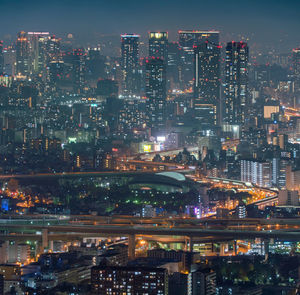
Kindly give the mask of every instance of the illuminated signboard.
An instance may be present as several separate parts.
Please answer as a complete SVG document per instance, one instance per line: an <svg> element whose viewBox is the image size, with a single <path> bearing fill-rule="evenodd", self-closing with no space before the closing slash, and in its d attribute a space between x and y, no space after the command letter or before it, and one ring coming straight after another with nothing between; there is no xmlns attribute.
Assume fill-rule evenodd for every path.
<svg viewBox="0 0 300 295"><path fill-rule="evenodd" d="M151 150L151 145L149 145L145 144L144 146L143 144L143 151L146 152L151 152L152 148Z"/></svg>

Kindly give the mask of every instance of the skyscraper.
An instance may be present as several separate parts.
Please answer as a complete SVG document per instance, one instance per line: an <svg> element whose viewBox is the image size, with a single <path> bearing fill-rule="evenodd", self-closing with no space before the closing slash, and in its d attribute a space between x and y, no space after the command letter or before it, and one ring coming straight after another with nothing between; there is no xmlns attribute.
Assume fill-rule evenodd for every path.
<svg viewBox="0 0 300 295"><path fill-rule="evenodd" d="M168 52L168 33L166 32L150 32L149 35L149 57L154 57L159 58L167 62Z"/></svg>
<svg viewBox="0 0 300 295"><path fill-rule="evenodd" d="M122 78L122 93L124 97L134 97L139 96L140 92L140 84L139 61L139 35L131 34L125 34L121 36L121 56Z"/></svg>
<svg viewBox="0 0 300 295"><path fill-rule="evenodd" d="M16 48L16 73L22 75L26 75L30 74L30 50L28 38L27 33L23 31L22 31L18 33Z"/></svg>
<svg viewBox="0 0 300 295"><path fill-rule="evenodd" d="M168 45L168 54L167 71L168 89L178 88L179 78L179 73L181 73L180 55L179 44L176 42L169 42Z"/></svg>
<svg viewBox="0 0 300 295"><path fill-rule="evenodd" d="M185 30L183 31L179 31L179 43L181 50L182 75L181 81L184 87L186 87L192 83L194 71L193 69L194 53L194 46L197 46L207 41L217 45L219 44L219 31L201 31Z"/></svg>
<svg viewBox="0 0 300 295"><path fill-rule="evenodd" d="M64 55L65 68L68 68L68 72L70 72L66 74L66 76L70 81L72 84L73 90L75 93L79 93L83 90L85 81L85 63L86 55L83 49L79 48L66 53L65 57Z"/></svg>
<svg viewBox="0 0 300 295"><path fill-rule="evenodd" d="M152 57L146 59L146 96L148 100L147 104L148 108L149 121L150 127L154 130L160 130L164 127L165 117L164 112L165 108L166 94L166 65L164 61L159 58Z"/></svg>
<svg viewBox="0 0 300 295"><path fill-rule="evenodd" d="M47 32L28 32L27 34L29 43L31 63L32 65L32 69L34 73L38 73L43 69L41 68L45 65L46 49L47 40L50 39L49 33Z"/></svg>
<svg viewBox="0 0 300 295"><path fill-rule="evenodd" d="M0 40L0 75L3 74L4 70L4 62L3 47L3 41Z"/></svg>
<svg viewBox="0 0 300 295"><path fill-rule="evenodd" d="M232 42L227 43L226 52L225 79L225 111L224 118L227 123L231 125L243 125L247 119L247 111L249 102L248 99L248 47L246 43L242 42L236 42L232 41Z"/></svg>
<svg viewBox="0 0 300 295"><path fill-rule="evenodd" d="M195 105L205 105L209 104L213 106L214 114L212 120L212 124L216 126L219 121L220 97L220 46L215 44L207 41L198 45L194 45L194 52L195 56L194 63L195 70L194 71L194 95Z"/></svg>
<svg viewBox="0 0 300 295"><path fill-rule="evenodd" d="M292 58L293 65L294 83L295 92L300 92L300 48L295 48L297 49L293 49L293 53Z"/></svg>

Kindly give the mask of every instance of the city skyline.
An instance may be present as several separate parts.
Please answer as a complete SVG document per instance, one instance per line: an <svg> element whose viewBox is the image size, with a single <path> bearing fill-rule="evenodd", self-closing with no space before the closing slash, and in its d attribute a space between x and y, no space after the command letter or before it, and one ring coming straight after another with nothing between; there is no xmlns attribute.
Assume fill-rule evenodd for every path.
<svg viewBox="0 0 300 295"><path fill-rule="evenodd" d="M65 0L41 1L0 1L1 20L5 23L0 28L0 295L44 295L48 294L105 295L300 295L300 74L299 1L201 1L190 0L140 1Z"/></svg>
<svg viewBox="0 0 300 295"><path fill-rule="evenodd" d="M180 5L178 0L172 2L168 1L160 3L156 0L150 4L136 1L130 1L125 4L121 1L115 1L111 3L91 0L83 2L77 1L54 1L50 2L28 1L24 3L20 1L12 1L8 3L1 3L0 7L3 12L3 21L6 25L0 29L0 39L13 41L15 34L19 31L49 31L62 37L69 33L73 34L80 43L84 42L97 43L99 36L114 36L129 32L138 33L146 40L148 31L168 31L170 41L177 41L177 31L182 29L219 30L222 42L230 42L230 38L243 36L250 39L251 44L265 50L269 49L270 43L274 42L274 47L284 52L289 48L299 46L300 39L295 38L297 34L297 28L300 24L300 2L290 0L288 5L283 1L245 1L237 4L233 1L212 3L188 1L186 5ZM15 4L20 9L14 10ZM13 14L13 18L7 16Z"/></svg>

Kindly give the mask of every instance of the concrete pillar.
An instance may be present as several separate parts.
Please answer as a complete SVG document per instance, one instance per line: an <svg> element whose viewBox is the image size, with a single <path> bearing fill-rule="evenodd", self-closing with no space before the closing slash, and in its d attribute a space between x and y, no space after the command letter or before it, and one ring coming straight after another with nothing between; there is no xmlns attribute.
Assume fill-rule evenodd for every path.
<svg viewBox="0 0 300 295"><path fill-rule="evenodd" d="M265 260L268 260L269 252L269 241L270 243L269 239L265 239L264 242L264 248L265 256Z"/></svg>
<svg viewBox="0 0 300 295"><path fill-rule="evenodd" d="M189 237L188 240L188 249L186 249L190 252L193 252L193 248L194 244L193 237Z"/></svg>
<svg viewBox="0 0 300 295"><path fill-rule="evenodd" d="M51 240L49 242L49 248L53 253L54 249L54 242L55 241Z"/></svg>
<svg viewBox="0 0 300 295"><path fill-rule="evenodd" d="M43 249L48 248L48 242L49 244L48 237L48 229L46 228L45 227L42 231L42 247L45 248Z"/></svg>
<svg viewBox="0 0 300 295"><path fill-rule="evenodd" d="M225 249L227 245L228 244L222 243L220 243L220 256L225 256Z"/></svg>
<svg viewBox="0 0 300 295"><path fill-rule="evenodd" d="M129 260L131 260L135 258L135 235L133 234L128 236L128 256Z"/></svg>
<svg viewBox="0 0 300 295"><path fill-rule="evenodd" d="M234 249L234 255L237 255L237 242L238 241L234 240L233 249L234 247L233 251Z"/></svg>

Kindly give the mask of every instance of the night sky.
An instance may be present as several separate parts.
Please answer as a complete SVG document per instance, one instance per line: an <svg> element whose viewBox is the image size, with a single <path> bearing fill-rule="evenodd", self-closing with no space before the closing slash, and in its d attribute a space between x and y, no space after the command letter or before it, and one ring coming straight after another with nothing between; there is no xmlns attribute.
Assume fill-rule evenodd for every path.
<svg viewBox="0 0 300 295"><path fill-rule="evenodd" d="M84 42L94 42L99 34L116 35L126 32L139 33L145 35L148 30L167 30L175 41L177 29L214 29L222 31L221 40L228 41L232 38L239 38L238 34L250 37L250 42L259 44L269 48L271 43L274 47L286 50L290 47L300 46L300 0L294 0L223 0L197 0L112 0L54 0L50 1L42 0L0 0L0 13L1 17L0 38L9 39L9 34L13 41L17 32L21 30L30 31L48 31L62 37L67 33L73 33L77 40Z"/></svg>

